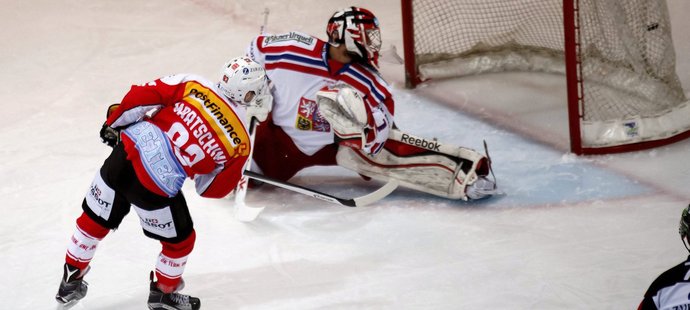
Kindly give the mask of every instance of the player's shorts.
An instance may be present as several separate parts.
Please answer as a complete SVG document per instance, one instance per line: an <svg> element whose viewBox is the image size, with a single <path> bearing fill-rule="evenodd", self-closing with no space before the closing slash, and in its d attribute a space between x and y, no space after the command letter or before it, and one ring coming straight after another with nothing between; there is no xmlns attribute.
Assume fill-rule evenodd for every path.
<svg viewBox="0 0 690 310"><path fill-rule="evenodd" d="M193 232L193 223L184 197L181 191L174 197L165 197L155 194L144 187L137 177L131 162L127 159L127 155L122 144L118 144L104 163L100 170L96 175L88 191L82 204L82 208L88 216L99 224L110 229L117 229L132 206L138 215L145 235L154 239L171 243L178 243L186 239Z"/></svg>

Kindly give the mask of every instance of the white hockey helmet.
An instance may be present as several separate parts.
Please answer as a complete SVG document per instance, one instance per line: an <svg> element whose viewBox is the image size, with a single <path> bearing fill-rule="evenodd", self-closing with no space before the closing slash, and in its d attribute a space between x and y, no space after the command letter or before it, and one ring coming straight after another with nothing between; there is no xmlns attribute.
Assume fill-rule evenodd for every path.
<svg viewBox="0 0 690 310"><path fill-rule="evenodd" d="M267 89L267 77L264 68L259 64L248 57L242 57L235 58L227 62L223 68L222 76L218 86L224 96L235 103L247 106L254 104L257 98L261 96Z"/></svg>
<svg viewBox="0 0 690 310"><path fill-rule="evenodd" d="M337 46L341 44L345 44L347 51L352 54L360 58L366 63L374 67L378 67L378 58L382 43L380 28L378 20L374 14L366 9L352 6L335 12L328 22L327 29L327 33L330 43Z"/></svg>

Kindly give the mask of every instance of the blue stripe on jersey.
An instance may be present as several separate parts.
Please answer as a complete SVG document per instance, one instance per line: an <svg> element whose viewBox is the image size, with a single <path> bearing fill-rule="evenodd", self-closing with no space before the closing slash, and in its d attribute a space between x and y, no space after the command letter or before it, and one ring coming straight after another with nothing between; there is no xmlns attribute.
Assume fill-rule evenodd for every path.
<svg viewBox="0 0 690 310"><path fill-rule="evenodd" d="M354 78L358 80L364 84L368 85L369 89L370 89L372 94L377 98L379 102L383 102L385 100L385 96L376 88L372 80L371 80L362 74L358 72L350 67L345 72L351 74Z"/></svg>
<svg viewBox="0 0 690 310"><path fill-rule="evenodd" d="M322 61L323 60L304 57L293 54L285 53L279 54L266 54L266 62L278 62L282 60L288 60L305 63L313 66L317 66L327 69Z"/></svg>
<svg viewBox="0 0 690 310"><path fill-rule="evenodd" d="M287 60L304 64L310 66L315 66L328 72L328 68L324 59L316 59L292 52L288 52L274 53L265 53L265 63L275 63ZM348 64L342 67L337 74L349 74L354 78L369 88L371 92L378 102L385 102L386 97L375 85L373 81L358 71ZM321 53L324 58L326 57L326 47L329 45L324 45L324 51Z"/></svg>

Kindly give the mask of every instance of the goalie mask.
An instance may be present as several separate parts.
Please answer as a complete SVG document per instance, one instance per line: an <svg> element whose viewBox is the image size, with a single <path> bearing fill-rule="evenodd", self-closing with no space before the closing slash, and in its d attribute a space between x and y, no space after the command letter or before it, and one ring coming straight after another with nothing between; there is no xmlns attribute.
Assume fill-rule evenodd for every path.
<svg viewBox="0 0 690 310"><path fill-rule="evenodd" d="M248 106L255 104L256 100L267 90L267 79L264 68L259 64L247 57L237 57L226 63L224 67L222 76L218 86L224 96L233 102L241 105Z"/></svg>
<svg viewBox="0 0 690 310"><path fill-rule="evenodd" d="M329 20L327 27L327 33L330 43L336 46L344 43L349 54L354 55L368 64L376 68L378 67L378 58L382 43L380 29L378 19L369 11L365 9L353 6L336 12Z"/></svg>

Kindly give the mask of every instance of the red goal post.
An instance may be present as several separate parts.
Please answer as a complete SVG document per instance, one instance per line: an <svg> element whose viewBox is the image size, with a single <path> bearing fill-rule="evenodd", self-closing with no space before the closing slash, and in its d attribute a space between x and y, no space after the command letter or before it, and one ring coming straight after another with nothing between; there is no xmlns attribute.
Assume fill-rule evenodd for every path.
<svg viewBox="0 0 690 310"><path fill-rule="evenodd" d="M428 80L449 78L493 72L520 71L532 71L566 74L570 143L571 151L577 154L602 154L640 150L672 143L690 136L690 103L684 94L675 70L675 55L666 0L401 0L406 80L407 87L413 87Z"/></svg>

